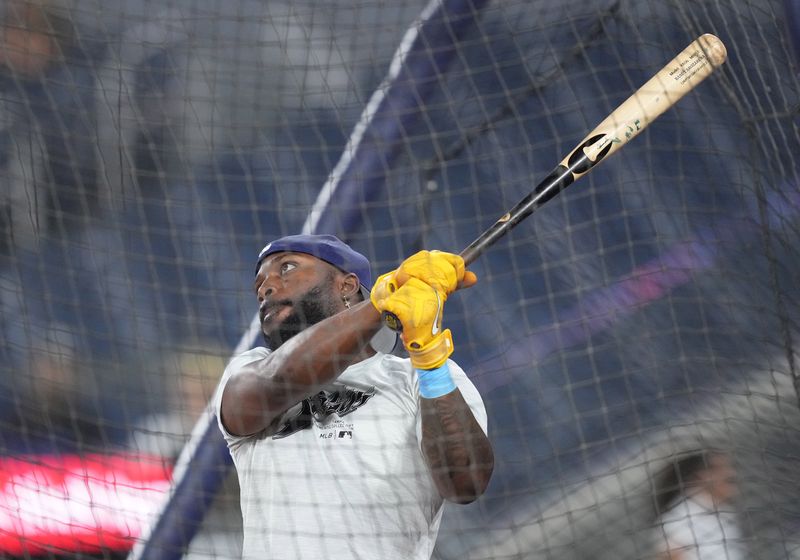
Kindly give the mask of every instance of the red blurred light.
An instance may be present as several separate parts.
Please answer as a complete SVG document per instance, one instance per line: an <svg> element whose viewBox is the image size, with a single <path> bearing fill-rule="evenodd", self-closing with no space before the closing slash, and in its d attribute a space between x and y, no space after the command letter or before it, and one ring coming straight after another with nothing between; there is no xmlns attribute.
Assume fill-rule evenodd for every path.
<svg viewBox="0 0 800 560"><path fill-rule="evenodd" d="M52 551L65 552L97 552L105 550L123 551L131 548L139 535L157 513L170 488L170 468L161 458L135 455L97 455L69 456L32 456L21 458L0 458L0 552L13 555L36 554Z"/></svg>

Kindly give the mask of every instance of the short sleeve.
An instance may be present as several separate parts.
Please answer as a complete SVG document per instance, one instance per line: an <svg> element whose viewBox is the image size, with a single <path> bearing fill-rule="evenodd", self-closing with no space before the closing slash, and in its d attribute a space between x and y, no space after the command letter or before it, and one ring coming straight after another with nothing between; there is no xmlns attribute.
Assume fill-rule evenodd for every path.
<svg viewBox="0 0 800 560"><path fill-rule="evenodd" d="M223 392L226 385L233 377L256 368L258 363L269 355L270 351L265 348L255 348L239 355L233 358L229 363L224 372L221 380L215 392L213 404L213 409L217 419L217 424L229 448L233 447L242 441L246 440L251 436L239 436L229 433L223 424L221 414L221 407Z"/></svg>
<svg viewBox="0 0 800 560"><path fill-rule="evenodd" d="M664 542L664 549L672 551L678 551L690 557L707 558L742 558L743 556L736 552L739 535L735 522L712 507L702 506L692 499L685 499L675 505L662 517L659 528Z"/></svg>
<svg viewBox="0 0 800 560"><path fill-rule="evenodd" d="M483 400L477 389L460 366L452 361L448 361L451 376L471 410L478 423L481 427L485 434L488 433L488 419Z"/></svg>

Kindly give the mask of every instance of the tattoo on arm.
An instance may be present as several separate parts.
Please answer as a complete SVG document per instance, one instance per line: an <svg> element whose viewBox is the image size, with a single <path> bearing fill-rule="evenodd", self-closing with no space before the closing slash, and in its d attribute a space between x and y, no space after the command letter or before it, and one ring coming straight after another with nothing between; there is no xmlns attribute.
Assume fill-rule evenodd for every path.
<svg viewBox="0 0 800 560"><path fill-rule="evenodd" d="M460 392L456 390L444 396L433 399L421 398L422 428L422 444L423 452L437 487L444 498L457 503L469 503L481 495L487 486L493 469L494 459L490 442L475 418Z"/></svg>

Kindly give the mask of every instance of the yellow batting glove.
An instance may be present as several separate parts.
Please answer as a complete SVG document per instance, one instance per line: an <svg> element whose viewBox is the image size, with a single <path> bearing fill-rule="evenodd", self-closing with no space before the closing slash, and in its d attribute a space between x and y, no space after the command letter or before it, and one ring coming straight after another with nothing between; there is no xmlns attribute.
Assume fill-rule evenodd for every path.
<svg viewBox="0 0 800 560"><path fill-rule="evenodd" d="M370 299L376 309L382 312L384 311L383 304L396 290L397 286L394 280L396 271L391 271L378 277L370 293Z"/></svg>
<svg viewBox="0 0 800 560"><path fill-rule="evenodd" d="M474 273L466 271L463 258L455 254L435 250L433 251L421 251L407 258L396 271L392 284L396 288L403 286L411 278L418 278L439 292L448 295L459 289L472 286L477 280Z"/></svg>
<svg viewBox="0 0 800 560"><path fill-rule="evenodd" d="M446 294L438 291L418 278L411 277L390 296L380 301L379 310L390 313L397 318L402 326L401 338L415 368L426 370L434 369L443 365L454 349L451 333L449 329L442 330L442 320L444 304L447 298Z"/></svg>

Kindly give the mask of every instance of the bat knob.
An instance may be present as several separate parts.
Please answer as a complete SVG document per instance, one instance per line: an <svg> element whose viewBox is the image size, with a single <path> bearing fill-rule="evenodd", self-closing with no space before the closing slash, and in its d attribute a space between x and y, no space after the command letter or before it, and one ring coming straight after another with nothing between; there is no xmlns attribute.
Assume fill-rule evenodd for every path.
<svg viewBox="0 0 800 560"><path fill-rule="evenodd" d="M385 325L394 331L398 332L402 332L402 325L400 321L396 315L392 313L387 311L382 311L382 319Z"/></svg>

